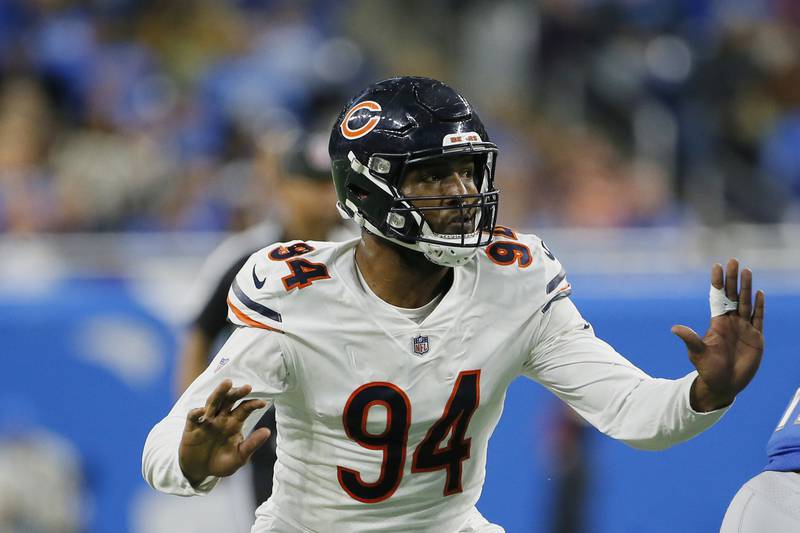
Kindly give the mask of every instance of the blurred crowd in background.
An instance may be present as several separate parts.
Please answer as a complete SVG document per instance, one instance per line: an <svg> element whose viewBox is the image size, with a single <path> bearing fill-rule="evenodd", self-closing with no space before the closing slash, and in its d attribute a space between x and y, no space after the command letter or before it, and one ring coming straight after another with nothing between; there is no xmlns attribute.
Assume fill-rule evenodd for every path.
<svg viewBox="0 0 800 533"><path fill-rule="evenodd" d="M326 139L337 112L364 85L395 75L421 75L440 79L458 89L475 105L500 151L496 181L502 192L500 223L529 230L547 227L607 228L800 222L800 1L791 0L0 0L0 235L133 232L236 232L266 219L280 219L279 178L298 138ZM29 405L4 399L6 416L0 416L0 530L81 532L93 510L81 509L81 455L90 453L41 425ZM583 508L590 485L585 426L558 412L547 430L553 465L552 532L585 532ZM155 353L113 330L103 340L126 370ZM39 336L65 340L91 313L53 333L44 312L47 335L17 335L19 324L40 324L14 309L5 325L19 345ZM86 483L98 499L97 517L125 515L101 499L103 486L97 475ZM53 293L53 303L75 302L87 298L85 285L70 293ZM49 254L33 268L39 278L58 266ZM90 531L112 531L98 518ZM305 159L325 162L325 149ZM40 308L56 315L61 308L48 304ZM38 503L43 497L51 502L46 513ZM126 492L115 501L129 502Z"/></svg>
<svg viewBox="0 0 800 533"><path fill-rule="evenodd" d="M439 78L461 90L475 104L501 152L498 169L502 222L520 227L557 226L600 227L797 221L800 191L800 4L792 0L439 0L169 0L0 0L0 231L10 233L137 231L236 231L270 215L270 173L289 137L325 131L341 107L362 85L393 75L414 74Z"/></svg>

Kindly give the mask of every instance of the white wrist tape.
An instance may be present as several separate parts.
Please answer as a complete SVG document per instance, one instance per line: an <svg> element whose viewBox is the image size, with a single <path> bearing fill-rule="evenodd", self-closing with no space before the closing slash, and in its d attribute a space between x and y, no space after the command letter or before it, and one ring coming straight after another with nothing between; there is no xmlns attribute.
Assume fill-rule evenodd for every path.
<svg viewBox="0 0 800 533"><path fill-rule="evenodd" d="M709 294L711 317L719 316L738 309L738 302L730 299L726 295L723 289L717 289L711 284Z"/></svg>

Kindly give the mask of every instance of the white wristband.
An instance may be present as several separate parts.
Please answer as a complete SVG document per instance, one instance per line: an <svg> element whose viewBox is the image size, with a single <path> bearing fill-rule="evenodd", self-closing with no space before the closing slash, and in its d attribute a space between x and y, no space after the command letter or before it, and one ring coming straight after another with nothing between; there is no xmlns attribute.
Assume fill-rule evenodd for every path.
<svg viewBox="0 0 800 533"><path fill-rule="evenodd" d="M730 299L725 294L723 289L717 289L711 284L709 294L709 298L711 317L719 316L738 309L738 302Z"/></svg>

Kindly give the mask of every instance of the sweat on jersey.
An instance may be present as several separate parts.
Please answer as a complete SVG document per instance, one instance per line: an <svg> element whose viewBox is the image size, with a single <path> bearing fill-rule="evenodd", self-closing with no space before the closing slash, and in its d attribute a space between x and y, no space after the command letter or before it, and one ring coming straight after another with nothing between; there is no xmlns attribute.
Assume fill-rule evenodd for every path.
<svg viewBox="0 0 800 533"><path fill-rule="evenodd" d="M255 531L280 533L318 531L451 532L466 530L465 519L473 515L484 481L488 441L500 417L508 385L521 374L547 387L599 430L634 447L656 450L687 440L714 424L726 409L700 414L690 408L689 393L696 371L678 380L653 379L599 339L569 299L570 287L562 266L538 238L498 227L496 240L466 265L454 269L453 284L433 311L419 324L362 290L353 258L358 239L340 243L296 241L270 246L252 255L238 275L229 292L229 319L239 327L208 367L149 434L143 454L143 476L157 490L182 495L204 494L218 481L210 477L193 488L184 477L178 462L178 448L188 410L202 405L218 383L227 377L237 386L252 384L251 397L275 403L279 430L273 497L258 509ZM261 413L254 413L245 424L246 435ZM258 525L278 523L268 517L279 517L283 527Z"/></svg>
<svg viewBox="0 0 800 533"><path fill-rule="evenodd" d="M800 471L800 388L798 388L767 444L768 463L763 470L770 471Z"/></svg>

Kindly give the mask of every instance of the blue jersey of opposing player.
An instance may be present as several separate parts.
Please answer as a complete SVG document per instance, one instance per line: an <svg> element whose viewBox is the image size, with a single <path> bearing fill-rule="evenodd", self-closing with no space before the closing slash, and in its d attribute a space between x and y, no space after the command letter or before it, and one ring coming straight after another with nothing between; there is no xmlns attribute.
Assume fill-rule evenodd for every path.
<svg viewBox="0 0 800 533"><path fill-rule="evenodd" d="M798 388L767 445L768 463L764 470L773 471L800 471L800 388Z"/></svg>

